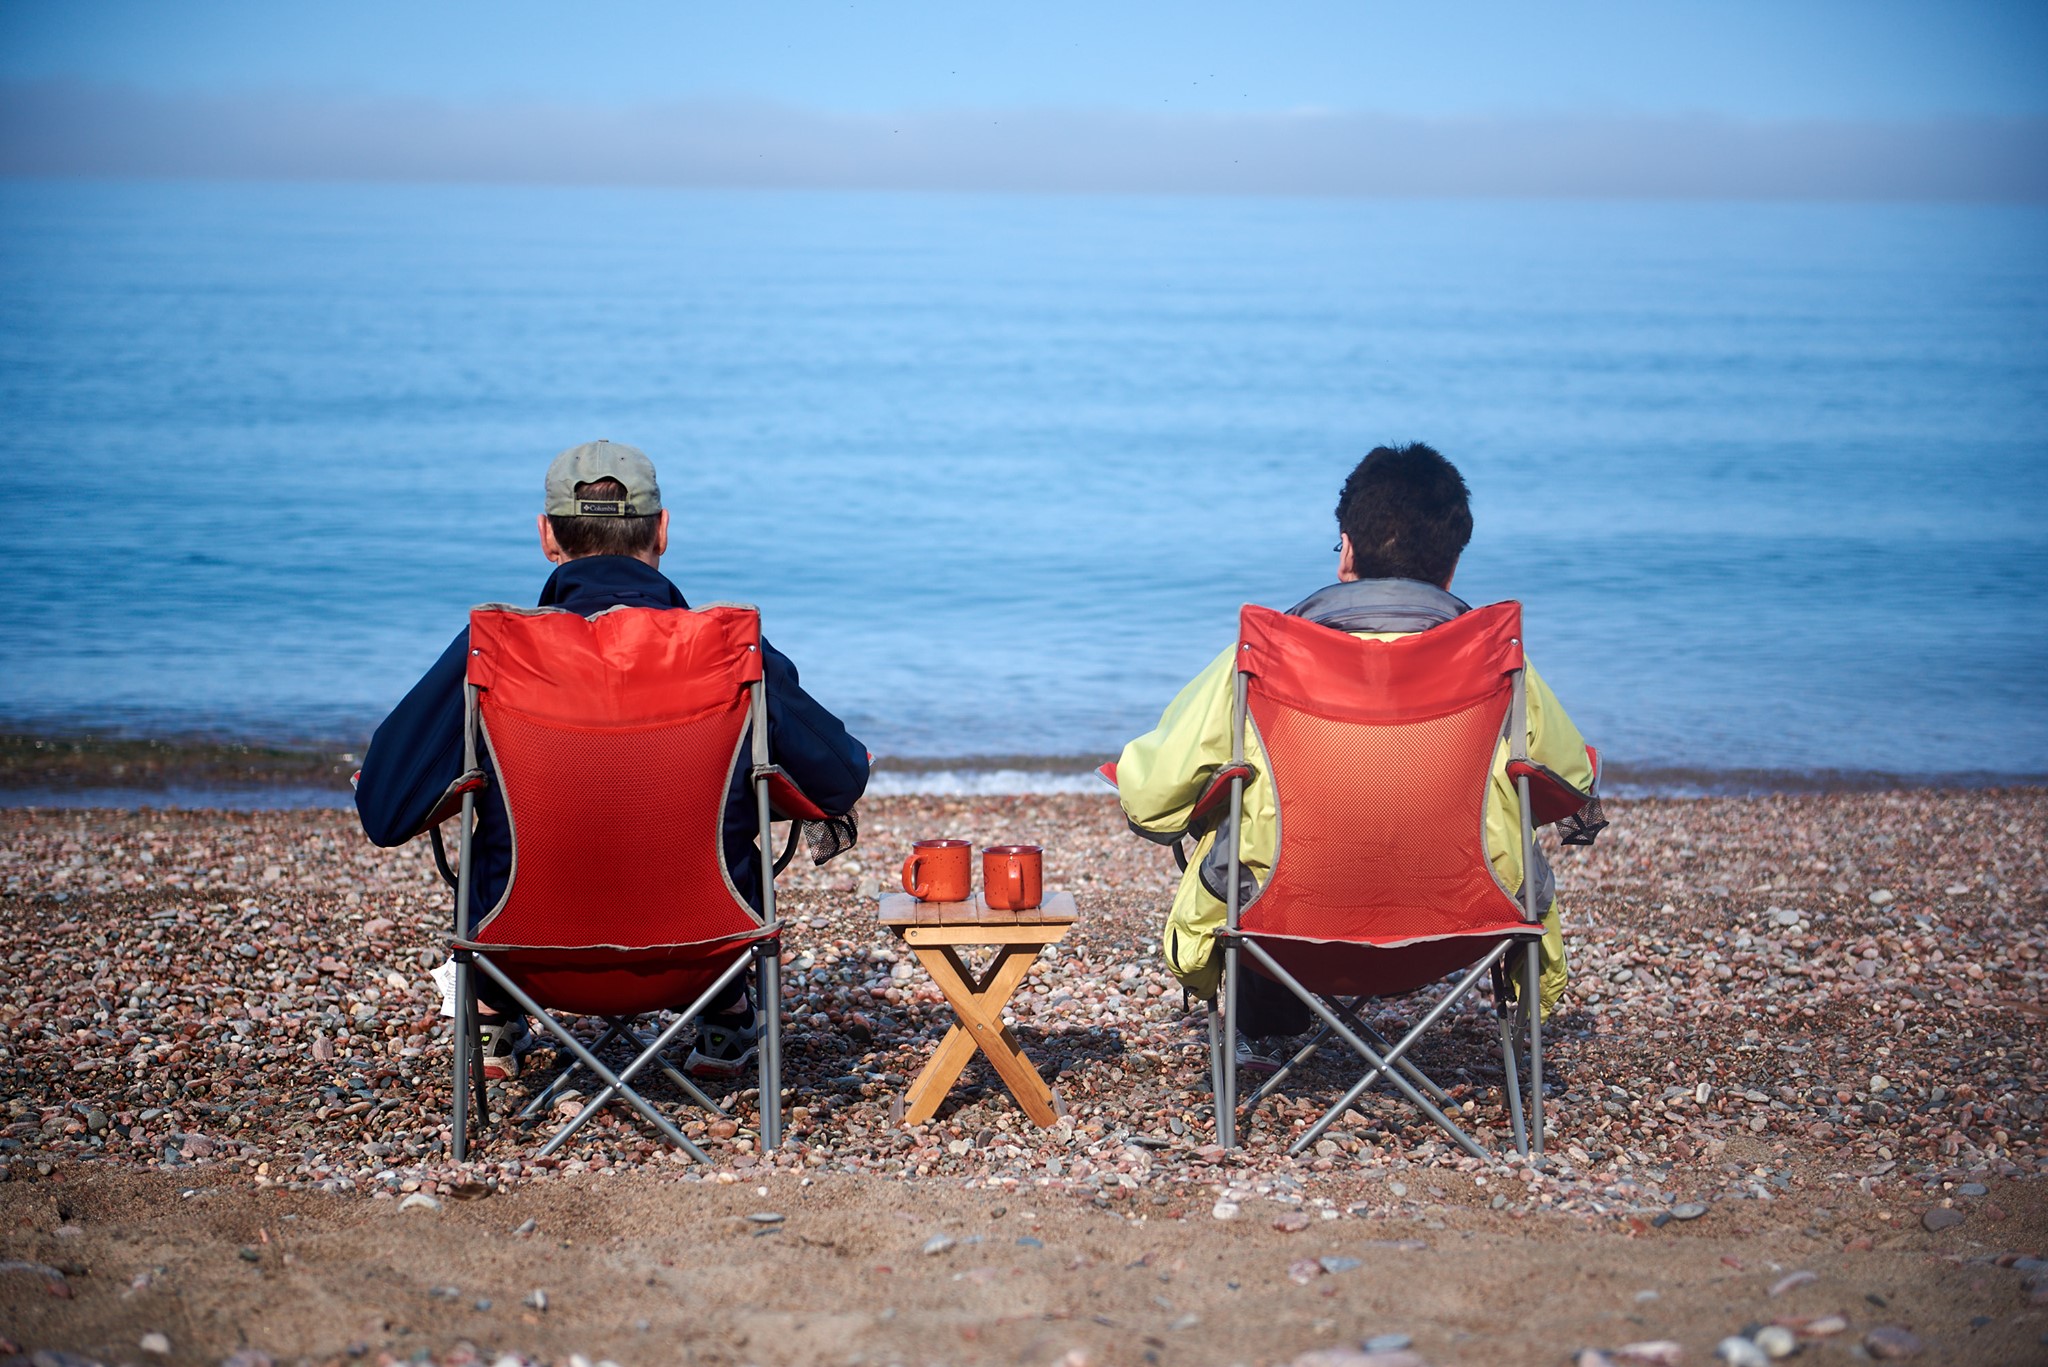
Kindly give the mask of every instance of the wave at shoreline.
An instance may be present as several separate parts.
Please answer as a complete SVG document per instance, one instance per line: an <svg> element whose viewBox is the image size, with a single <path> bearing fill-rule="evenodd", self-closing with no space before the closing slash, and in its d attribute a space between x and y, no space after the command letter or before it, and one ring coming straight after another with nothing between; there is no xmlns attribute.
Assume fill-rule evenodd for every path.
<svg viewBox="0 0 2048 1367"><path fill-rule="evenodd" d="M0 735L0 807L278 809L351 806L348 778L359 756L341 749L253 745L217 740L152 740ZM1688 798L1939 789L1978 789L2048 786L2048 774L1965 771L1918 774L1849 769L1724 769L1615 763L1609 766L1601 791L1614 798ZM877 758L870 795L979 797L1109 793L1094 771L1105 756L991 755L987 756Z"/></svg>

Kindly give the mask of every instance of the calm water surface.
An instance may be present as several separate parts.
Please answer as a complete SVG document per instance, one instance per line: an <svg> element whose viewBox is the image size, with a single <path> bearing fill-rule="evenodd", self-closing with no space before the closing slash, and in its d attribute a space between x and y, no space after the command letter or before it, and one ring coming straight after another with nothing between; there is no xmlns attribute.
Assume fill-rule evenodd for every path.
<svg viewBox="0 0 2048 1367"><path fill-rule="evenodd" d="M1333 500L1348 466L1376 441L1429 439L1460 464L1475 489L1478 530L1455 587L1471 601L1522 598L1534 657L1591 737L1625 765L1669 769L2047 773L2048 211L2018 208L1004 198L539 189L11 183L0 187L1 730L87 729L360 742L480 600L531 601L547 569L533 542L541 471L556 449L599 435L641 444L659 463L676 530L667 569L693 601L752 600L809 685L883 755L934 758L1111 752L1230 639L1240 601L1286 605L1332 577Z"/></svg>

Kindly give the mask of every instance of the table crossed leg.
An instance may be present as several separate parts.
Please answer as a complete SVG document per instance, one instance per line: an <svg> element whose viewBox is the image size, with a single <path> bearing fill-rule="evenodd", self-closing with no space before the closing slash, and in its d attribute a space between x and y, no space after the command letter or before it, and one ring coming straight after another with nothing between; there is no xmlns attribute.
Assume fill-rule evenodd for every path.
<svg viewBox="0 0 2048 1367"><path fill-rule="evenodd" d="M921 1124L932 1117L977 1048L987 1057L1002 1081L1034 1123L1045 1128L1057 1123L1056 1098L1001 1018L1008 1001L1029 971L1042 944L1010 943L997 946L995 958L985 973L976 975L951 945L913 945L914 952L955 1012L958 1023L950 1027L935 1053L906 1092L904 1123Z"/></svg>

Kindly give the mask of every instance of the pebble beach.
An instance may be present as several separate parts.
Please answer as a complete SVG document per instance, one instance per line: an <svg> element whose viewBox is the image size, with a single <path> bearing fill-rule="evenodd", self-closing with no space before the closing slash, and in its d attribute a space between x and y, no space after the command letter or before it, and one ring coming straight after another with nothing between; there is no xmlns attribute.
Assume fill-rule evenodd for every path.
<svg viewBox="0 0 2048 1367"><path fill-rule="evenodd" d="M1767 1360L1781 1350L1827 1360L2036 1361L2048 1353L2048 1203L2041 1198L2048 1104L2048 790L2024 789L1613 801L1598 845L1556 852L1573 986L1546 1031L1549 1141L1541 1168L1512 1159L1490 1007L1463 1007L1416 1059L1450 1089L1466 1128L1507 1161L1470 1159L1402 1103L1378 1090L1299 1158L1286 1151L1343 1083L1328 1054L1241 1123L1241 1151L1213 1145L1202 1020L1158 961L1155 937L1177 874L1168 852L1130 837L1108 796L870 799L857 850L819 869L800 858L783 877L787 1143L760 1153L750 1088L683 1126L717 1161L701 1168L614 1108L552 1160L530 1155L577 1097L525 1132L508 1118L549 1075L545 1048L493 1093L494 1123L463 1167L449 1161L449 1042L428 971L443 958L449 900L424 845L376 851L345 812L13 809L0 814L0 900L14 934L0 956L0 1311L5 1352L106 1361L619 1361L1448 1363ZM912 839L939 836L1044 845L1047 885L1075 893L1082 919L1011 1001L1015 1033L1067 1106L1057 1128L1035 1129L978 1059L931 1124L902 1128L889 1110L952 1019L938 991L875 916ZM550 1302L521 1258L543 1246L561 1263L579 1213L617 1231L621 1257L712 1278L775 1277L698 1307L673 1333L623 1285ZM247 1314L251 1278L330 1282L342 1266L382 1270L362 1298ZM1583 1288L1619 1276L1626 1296L1551 1295L1515 1315L1476 1292L1527 1263ZM824 1339L743 1327L765 1315L853 1317ZM1087 1292L1113 1269L1148 1288L1092 1316ZM1414 1296L1373 1271L1401 1261L1435 1268ZM1390 1037L1420 1006L1396 1000L1368 1016ZM1212 1263L1239 1271L1199 1294L1186 1285ZM1463 1278L1472 1294L1431 1314L1419 1308ZM464 1252L472 1224L507 1251ZM289 1252L288 1221L327 1250ZM698 1220L725 1252L678 1233Z"/></svg>

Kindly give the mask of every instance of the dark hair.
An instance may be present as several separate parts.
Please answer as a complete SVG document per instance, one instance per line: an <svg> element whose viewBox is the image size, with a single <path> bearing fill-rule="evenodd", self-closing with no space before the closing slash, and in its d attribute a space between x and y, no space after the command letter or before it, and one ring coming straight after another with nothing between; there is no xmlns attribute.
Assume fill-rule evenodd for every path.
<svg viewBox="0 0 2048 1367"><path fill-rule="evenodd" d="M1409 578L1440 585L1450 578L1473 530L1468 488L1456 468L1434 449L1420 442L1396 447L1375 447L1351 472L1342 489L1336 513L1340 530L1351 538L1354 571L1361 578Z"/></svg>
<svg viewBox="0 0 2048 1367"><path fill-rule="evenodd" d="M548 521L557 541L566 555L572 559L600 555L641 556L653 554L656 543L659 513L641 516L549 516ZM577 499L624 500L628 495L622 481L606 478L576 485L574 491Z"/></svg>

